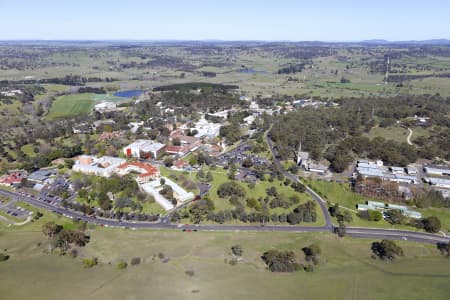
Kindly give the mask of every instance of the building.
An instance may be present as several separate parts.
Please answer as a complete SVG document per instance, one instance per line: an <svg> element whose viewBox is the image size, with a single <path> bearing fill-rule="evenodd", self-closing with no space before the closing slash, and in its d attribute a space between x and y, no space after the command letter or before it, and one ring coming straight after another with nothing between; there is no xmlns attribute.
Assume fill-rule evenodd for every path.
<svg viewBox="0 0 450 300"><path fill-rule="evenodd" d="M123 175L129 174L131 172L135 172L140 173L136 179L137 182L141 184L144 183L157 179L160 177L160 173L158 169L152 165L140 162L127 162L118 166L116 170L118 174Z"/></svg>
<svg viewBox="0 0 450 300"><path fill-rule="evenodd" d="M196 130L197 132L194 137L201 138L214 138L220 135L220 129L222 126L222 124L215 123L209 122L205 119L201 118L198 122L194 124L194 128L191 128L191 131Z"/></svg>
<svg viewBox="0 0 450 300"><path fill-rule="evenodd" d="M450 179L439 178L425 177L423 180L433 186L435 186L439 188L450 189Z"/></svg>
<svg viewBox="0 0 450 300"><path fill-rule="evenodd" d="M244 123L248 124L246 125L251 125L255 120L256 119L254 115L251 115L247 116L247 117L243 119Z"/></svg>
<svg viewBox="0 0 450 300"><path fill-rule="evenodd" d="M450 169L449 167L441 166L425 166L423 169L426 174L429 175L446 176L450 176Z"/></svg>
<svg viewBox="0 0 450 300"><path fill-rule="evenodd" d="M95 105L94 109L96 110L94 111L99 111L99 112L115 110L117 107L116 103L105 101Z"/></svg>
<svg viewBox="0 0 450 300"><path fill-rule="evenodd" d="M77 158L79 159L75 163L72 168L74 172L79 172L90 175L94 175L104 177L110 177L115 171L117 167L125 163L126 161L125 159L107 156L105 156L98 158L94 156L83 155Z"/></svg>
<svg viewBox="0 0 450 300"><path fill-rule="evenodd" d="M379 178L383 180L395 182L399 183L414 184L418 183L417 177L413 175L407 174L409 175L404 174L404 168L400 167L390 167L388 168L384 167L382 161L373 162L365 160L358 160L356 170L358 174L366 178Z"/></svg>
<svg viewBox="0 0 450 300"><path fill-rule="evenodd" d="M422 214L418 212L409 210L407 206L385 203L373 201L366 201L366 204L357 204L357 209L360 211L375 210L384 211L392 209L396 209L401 211L403 215L411 218L420 219L422 216Z"/></svg>
<svg viewBox="0 0 450 300"><path fill-rule="evenodd" d="M7 172L8 173L0 177L0 185L9 186L15 186L19 185L22 181L27 176L27 172L23 170L12 170Z"/></svg>
<svg viewBox="0 0 450 300"><path fill-rule="evenodd" d="M418 174L418 172L417 168L409 166L409 167L406 168L406 173L409 175L414 175Z"/></svg>
<svg viewBox="0 0 450 300"><path fill-rule="evenodd" d="M187 162L181 159L180 159L176 161L172 167L172 169L179 170L183 170L188 169L186 168L190 165Z"/></svg>
<svg viewBox="0 0 450 300"><path fill-rule="evenodd" d="M56 169L54 168L50 168L46 169L41 169L34 172L30 174L27 178L28 181L34 183L38 183L42 184L43 183L48 179L51 177L49 176L56 174Z"/></svg>
<svg viewBox="0 0 450 300"><path fill-rule="evenodd" d="M155 159L164 153L165 153L166 145L160 143L155 141L149 140L138 140L133 143L123 148L124 154L128 157L133 157L141 159Z"/></svg>

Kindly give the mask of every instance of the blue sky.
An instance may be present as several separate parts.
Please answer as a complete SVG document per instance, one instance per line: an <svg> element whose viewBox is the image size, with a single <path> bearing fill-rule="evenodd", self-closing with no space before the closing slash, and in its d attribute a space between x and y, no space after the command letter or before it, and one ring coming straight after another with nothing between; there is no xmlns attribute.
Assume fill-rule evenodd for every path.
<svg viewBox="0 0 450 300"><path fill-rule="evenodd" d="M82 0L74 1L52 0L0 0L0 39L149 39L167 39L190 40L216 39L225 40L294 40L350 41L370 39L405 40L417 40L437 38L450 38L450 0L445 0L379 0L375 1L367 0L311 0L307 1L299 0L246 0L209 1L205 0L119 0Z"/></svg>

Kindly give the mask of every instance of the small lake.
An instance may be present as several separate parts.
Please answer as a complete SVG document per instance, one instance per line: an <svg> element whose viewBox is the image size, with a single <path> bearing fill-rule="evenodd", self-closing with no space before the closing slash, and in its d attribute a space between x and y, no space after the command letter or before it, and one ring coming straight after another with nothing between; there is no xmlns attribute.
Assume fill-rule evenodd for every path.
<svg viewBox="0 0 450 300"><path fill-rule="evenodd" d="M127 98L138 97L143 94L143 90L124 90L126 91L121 91L114 93L114 96L118 97Z"/></svg>
<svg viewBox="0 0 450 300"><path fill-rule="evenodd" d="M262 70L256 70L252 68L243 68L239 70L240 73L251 74L264 74L269 72Z"/></svg>

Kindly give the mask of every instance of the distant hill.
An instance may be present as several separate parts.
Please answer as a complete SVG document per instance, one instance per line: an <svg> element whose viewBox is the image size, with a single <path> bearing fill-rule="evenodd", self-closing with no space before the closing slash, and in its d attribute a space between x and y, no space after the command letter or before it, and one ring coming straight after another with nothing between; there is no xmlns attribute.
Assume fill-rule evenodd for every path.
<svg viewBox="0 0 450 300"><path fill-rule="evenodd" d="M448 39L436 39L422 40L396 41L389 41L382 39L373 39L371 40L367 40L361 41L362 44L377 45L387 45L391 44L398 45L406 45L404 44L411 45L450 45L450 40Z"/></svg>

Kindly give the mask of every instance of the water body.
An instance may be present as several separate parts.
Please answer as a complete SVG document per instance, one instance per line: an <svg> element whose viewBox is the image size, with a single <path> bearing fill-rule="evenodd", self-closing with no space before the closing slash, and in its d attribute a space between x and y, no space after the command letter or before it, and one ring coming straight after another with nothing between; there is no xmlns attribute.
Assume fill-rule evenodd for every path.
<svg viewBox="0 0 450 300"><path fill-rule="evenodd" d="M124 90L126 91L121 91L114 93L114 96L118 97L127 98L138 97L143 94L143 90Z"/></svg>
<svg viewBox="0 0 450 300"><path fill-rule="evenodd" d="M252 68L244 68L239 70L240 73L251 74L264 74L269 72L262 70L256 70Z"/></svg>

